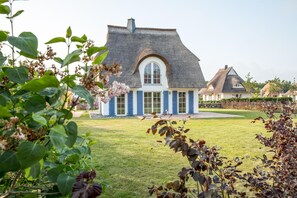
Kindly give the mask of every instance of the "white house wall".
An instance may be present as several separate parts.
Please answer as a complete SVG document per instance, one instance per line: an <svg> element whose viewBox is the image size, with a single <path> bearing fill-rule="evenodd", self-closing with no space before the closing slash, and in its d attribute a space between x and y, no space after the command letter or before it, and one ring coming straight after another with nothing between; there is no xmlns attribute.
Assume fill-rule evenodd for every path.
<svg viewBox="0 0 297 198"><path fill-rule="evenodd" d="M131 89L132 92L133 90L133 115L137 115L137 101L136 103L137 99L137 89L132 89L134 90Z"/></svg>
<svg viewBox="0 0 297 198"><path fill-rule="evenodd" d="M194 90L194 111L193 109L194 113L199 113L199 107L198 109L199 105L199 97L198 92L199 92L198 89Z"/></svg>

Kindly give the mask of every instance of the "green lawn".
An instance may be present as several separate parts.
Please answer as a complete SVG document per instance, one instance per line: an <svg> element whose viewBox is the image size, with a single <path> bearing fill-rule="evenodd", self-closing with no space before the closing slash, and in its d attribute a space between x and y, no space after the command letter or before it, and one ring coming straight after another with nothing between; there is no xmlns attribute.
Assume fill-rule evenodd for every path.
<svg viewBox="0 0 297 198"><path fill-rule="evenodd" d="M81 133L91 132L93 138L98 141L92 148L94 167L97 172L98 181L106 183L107 187L106 191L102 196L103 198L122 197L148 197L147 187L153 185L160 185L166 182L177 178L177 174L183 166L188 166L187 160L178 153L174 153L162 144L155 141L163 139L162 138L145 133L147 128L151 126L154 120L145 120L141 121L135 118L100 119L92 120L85 116L76 120ZM255 133L265 132L261 123L251 124L253 116L257 117L258 113L254 112L229 111L225 110L224 113L232 113L248 116L243 118L230 119L197 119L189 120L186 124L191 130L187 135L193 139L205 139L208 145L217 145L223 148L221 154L230 158L262 155L264 151L260 144L255 139ZM241 167L244 171L251 170L257 163L248 158Z"/></svg>
<svg viewBox="0 0 297 198"><path fill-rule="evenodd" d="M265 113L263 112L252 110L243 110L231 109L209 108L200 108L199 110L202 112L208 112L223 113L228 114L239 115L243 116L244 119L251 119L251 120L255 118L260 116L265 117L266 117ZM240 119L242 119L241 117Z"/></svg>

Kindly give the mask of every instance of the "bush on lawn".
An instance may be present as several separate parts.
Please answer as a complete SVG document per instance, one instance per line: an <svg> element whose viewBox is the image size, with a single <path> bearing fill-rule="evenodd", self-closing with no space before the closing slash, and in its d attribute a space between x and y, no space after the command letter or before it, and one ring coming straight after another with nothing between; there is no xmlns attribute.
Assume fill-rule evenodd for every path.
<svg viewBox="0 0 297 198"><path fill-rule="evenodd" d="M265 136L257 133L256 138L260 143L269 148L269 153L263 155L263 157L258 157L263 165L254 167L253 172L243 174L236 168L243 163L237 158L230 160L219 155L219 149L215 146L211 147L207 146L205 140L192 140L186 136L190 129L185 128L185 124L186 120L183 121L183 125L179 126L176 121L161 116L159 120L147 130L147 133L157 134L164 137L164 143L175 152L179 152L186 158L190 165L189 167L183 167L178 174L179 179L168 183L164 186L155 186L149 187L150 196L154 194L159 198L192 197L202 198L207 197L224 197L232 195L236 197L246 197L246 192L239 192L234 185L237 182L241 182L247 189L247 191L252 191L256 197L276 198L283 197L295 197L297 193L297 123L294 123L292 118L293 114L296 110L295 104L282 106L282 112L278 118L275 116L275 112L280 109L274 105L269 105L264 109L269 119L265 120L263 117L256 118L253 122L261 120L264 124L265 130L272 135ZM188 184L192 182L196 183L195 187ZM153 115L157 118L159 116Z"/></svg>

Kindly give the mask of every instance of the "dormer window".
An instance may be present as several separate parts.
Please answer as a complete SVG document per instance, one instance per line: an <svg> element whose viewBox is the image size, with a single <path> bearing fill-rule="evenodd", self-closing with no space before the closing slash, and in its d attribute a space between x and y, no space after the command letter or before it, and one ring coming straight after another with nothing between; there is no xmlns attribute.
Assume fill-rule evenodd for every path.
<svg viewBox="0 0 297 198"><path fill-rule="evenodd" d="M237 83L233 85L233 88L243 88L243 86L239 83Z"/></svg>
<svg viewBox="0 0 297 198"><path fill-rule="evenodd" d="M160 69L159 64L158 66L155 62L151 62L145 66L144 73L144 84L160 84L161 81L160 76L161 76L160 73Z"/></svg>

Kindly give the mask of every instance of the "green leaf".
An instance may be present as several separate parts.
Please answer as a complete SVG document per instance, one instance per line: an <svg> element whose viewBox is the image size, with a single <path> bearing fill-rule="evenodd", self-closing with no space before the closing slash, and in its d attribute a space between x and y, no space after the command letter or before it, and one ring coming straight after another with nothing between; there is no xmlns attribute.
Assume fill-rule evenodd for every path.
<svg viewBox="0 0 297 198"><path fill-rule="evenodd" d="M28 58L33 59L37 59L37 56L29 54L23 51L20 51L20 55L21 55Z"/></svg>
<svg viewBox="0 0 297 198"><path fill-rule="evenodd" d="M55 125L50 131L49 135L51 142L57 150L57 151L62 152L65 147L66 140L66 136L65 127L64 129L63 125Z"/></svg>
<svg viewBox="0 0 297 198"><path fill-rule="evenodd" d="M9 6L5 5L1 5L0 3L0 14L4 14L8 15L10 13L10 9Z"/></svg>
<svg viewBox="0 0 297 198"><path fill-rule="evenodd" d="M9 80L15 83L17 83L24 84L27 80L28 82L28 68L23 66L19 67L9 68L8 67L4 68L3 69L4 72L7 76Z"/></svg>
<svg viewBox="0 0 297 198"><path fill-rule="evenodd" d="M32 117L33 120L38 123L44 126L45 125L47 125L47 121L43 116L35 114L33 114Z"/></svg>
<svg viewBox="0 0 297 198"><path fill-rule="evenodd" d="M79 49L82 49L83 47L83 45L78 45L77 43L76 47Z"/></svg>
<svg viewBox="0 0 297 198"><path fill-rule="evenodd" d="M73 56L68 63L69 64L80 61L80 59L79 55L75 55L77 56Z"/></svg>
<svg viewBox="0 0 297 198"><path fill-rule="evenodd" d="M78 50L76 50L67 55L64 60L62 66L64 66L73 62L74 57L75 57L79 56L82 52L81 48L80 50L79 48Z"/></svg>
<svg viewBox="0 0 297 198"><path fill-rule="evenodd" d="M2 52L0 50L0 67L3 65L7 58L3 56Z"/></svg>
<svg viewBox="0 0 297 198"><path fill-rule="evenodd" d="M62 91L59 89L57 89L57 93L50 97L46 96L45 98L48 103L52 106L59 105L60 98L62 94Z"/></svg>
<svg viewBox="0 0 297 198"><path fill-rule="evenodd" d="M84 39L76 36L72 36L74 37L71 37L71 41L74 42L84 43L87 41Z"/></svg>
<svg viewBox="0 0 297 198"><path fill-rule="evenodd" d="M91 47L87 49L87 54L88 56L92 56L94 54L104 50L107 50L107 47L103 46L104 47L97 47L93 46L95 47Z"/></svg>
<svg viewBox="0 0 297 198"><path fill-rule="evenodd" d="M8 42L12 45L19 49L25 53L34 57L37 57L38 53L37 49L38 47L38 40L36 36L33 33L29 32L22 32L18 37L10 36L8 38Z"/></svg>
<svg viewBox="0 0 297 198"><path fill-rule="evenodd" d="M85 40L86 42L87 40L88 39L86 35L84 34L81 38Z"/></svg>
<svg viewBox="0 0 297 198"><path fill-rule="evenodd" d="M66 161L68 165L68 163L74 164L78 162L79 162L80 158L80 155L78 154L70 154L72 155L68 155L65 159L65 163Z"/></svg>
<svg viewBox="0 0 297 198"><path fill-rule="evenodd" d="M43 110L45 107L46 109L46 102L44 98L42 96L38 95L35 95L31 97L25 101L24 105L24 109L28 111L29 113L36 112Z"/></svg>
<svg viewBox="0 0 297 198"><path fill-rule="evenodd" d="M76 85L75 81L77 76L79 75L75 74L73 75L68 75L64 77L64 78L60 81L65 83L71 88L72 88Z"/></svg>
<svg viewBox="0 0 297 198"><path fill-rule="evenodd" d="M7 105L10 101L10 97L9 99L6 95L5 97L5 94L1 94L0 97L0 105L2 106L6 106L6 103Z"/></svg>
<svg viewBox="0 0 297 198"><path fill-rule="evenodd" d="M104 86L102 82L96 82L97 86L102 89L104 88Z"/></svg>
<svg viewBox="0 0 297 198"><path fill-rule="evenodd" d="M9 17L6 18L11 19L12 19L18 16L24 12L24 10L20 10L16 12L13 16Z"/></svg>
<svg viewBox="0 0 297 198"><path fill-rule="evenodd" d="M66 43L66 39L62 37L56 37L45 43L45 44L49 44L62 42Z"/></svg>
<svg viewBox="0 0 297 198"><path fill-rule="evenodd" d="M46 88L39 92L39 95L44 96L53 97L57 92L58 94L59 89L54 87L50 87Z"/></svg>
<svg viewBox="0 0 297 198"><path fill-rule="evenodd" d="M8 0L0 0L0 4L2 4L8 2Z"/></svg>
<svg viewBox="0 0 297 198"><path fill-rule="evenodd" d="M19 147L18 145L17 157L21 165L21 169L25 169L33 165L38 162L45 156L46 152L46 150L44 146L36 142L33 142L25 141L21 143L20 143Z"/></svg>
<svg viewBox="0 0 297 198"><path fill-rule="evenodd" d="M65 119L69 120L73 118L73 116L72 112L67 109L62 109L61 111L63 115L64 119Z"/></svg>
<svg viewBox="0 0 297 198"><path fill-rule="evenodd" d="M0 42L6 41L8 37L8 36L7 32L3 31L0 31Z"/></svg>
<svg viewBox="0 0 297 198"><path fill-rule="evenodd" d="M59 175L57 179L57 183L58 187L59 190L62 195L67 195L71 193L73 185L75 181L75 177L73 177L64 173L63 173Z"/></svg>
<svg viewBox="0 0 297 198"><path fill-rule="evenodd" d="M42 169L43 167L44 161L43 159L41 160L30 167L26 169L25 170L25 175L26 179L30 180L28 181L33 181L37 179L40 175Z"/></svg>
<svg viewBox="0 0 297 198"><path fill-rule="evenodd" d="M60 64L62 65L63 63L63 59L62 59L59 57L55 57L54 60L55 61Z"/></svg>
<svg viewBox="0 0 297 198"><path fill-rule="evenodd" d="M93 65L101 64L105 59L107 56L109 51L108 50L106 51L95 58L93 62Z"/></svg>
<svg viewBox="0 0 297 198"><path fill-rule="evenodd" d="M50 181L54 183L58 182L57 181L58 176L62 173L64 168L65 168L64 165L60 165L60 166L55 167L51 169L47 172L47 176Z"/></svg>
<svg viewBox="0 0 297 198"><path fill-rule="evenodd" d="M9 110L9 107L7 106L0 106L0 118L4 118L11 117L12 116Z"/></svg>
<svg viewBox="0 0 297 198"><path fill-rule="evenodd" d="M57 150L57 151L61 153L63 150L65 146L66 138L65 136L55 131L51 130L49 134L49 135L51 142L53 145Z"/></svg>
<svg viewBox="0 0 297 198"><path fill-rule="evenodd" d="M74 87L73 86L72 90L75 94L82 98L86 99L86 100L90 106L92 109L93 107L94 99L92 95L90 94L88 90L87 90L83 87L79 85L78 85Z"/></svg>
<svg viewBox="0 0 297 198"><path fill-rule="evenodd" d="M15 171L19 170L21 167L19 162L16 156L16 154L15 152L11 150L6 150L0 157L0 172L4 172Z"/></svg>
<svg viewBox="0 0 297 198"><path fill-rule="evenodd" d="M66 32L66 38L70 38L72 35L72 31L70 26L69 26Z"/></svg>
<svg viewBox="0 0 297 198"><path fill-rule="evenodd" d="M59 86L59 82L57 78L55 76L49 75L45 75L38 79L34 79L25 84L22 88L22 90L26 90L36 92L40 91L48 87L57 87Z"/></svg>
<svg viewBox="0 0 297 198"><path fill-rule="evenodd" d="M75 122L71 121L67 124L66 129L66 133L68 136L66 143L67 146L71 148L75 143L77 138L78 130L77 124Z"/></svg>
<svg viewBox="0 0 297 198"><path fill-rule="evenodd" d="M55 124L57 120L57 115L54 114L54 116L53 114L49 120L49 125L51 126Z"/></svg>
<svg viewBox="0 0 297 198"><path fill-rule="evenodd" d="M51 128L51 131L58 133L64 136L65 137L66 137L66 133L65 129L63 125L55 125L55 126Z"/></svg>

